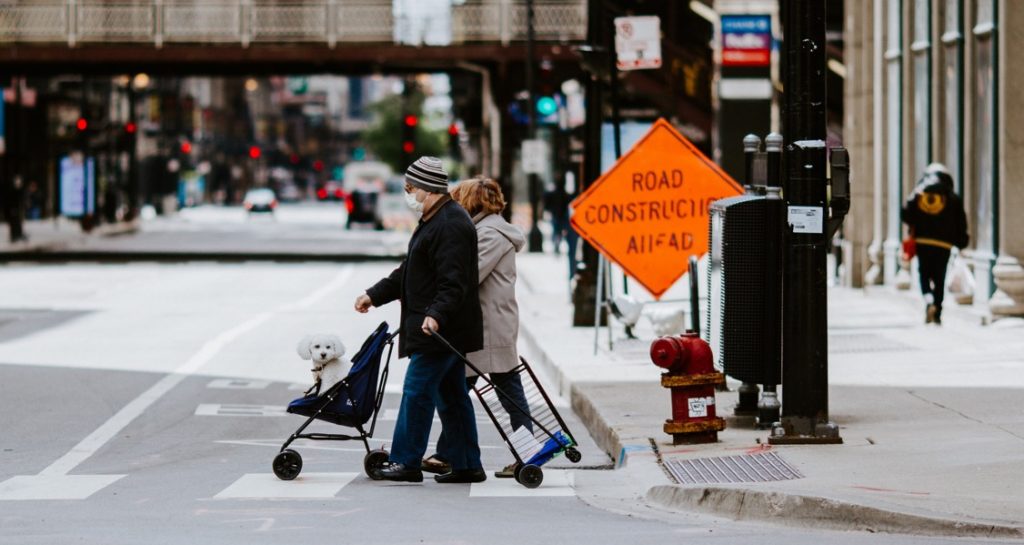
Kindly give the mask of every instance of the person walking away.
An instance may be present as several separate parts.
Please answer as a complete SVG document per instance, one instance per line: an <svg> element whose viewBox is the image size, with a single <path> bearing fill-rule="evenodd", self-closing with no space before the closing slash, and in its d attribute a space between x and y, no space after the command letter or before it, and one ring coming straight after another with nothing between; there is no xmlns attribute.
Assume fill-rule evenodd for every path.
<svg viewBox="0 0 1024 545"><path fill-rule="evenodd" d="M481 462L474 411L465 382L465 366L461 359L431 335L438 332L463 354L483 348L482 318L477 289L477 235L472 221L464 209L452 201L448 193L448 176L438 158L422 157L408 167L405 175L407 204L422 215L409 241L406 258L393 272L356 298L355 310L363 313L397 299L401 302L399 354L410 358L394 433L389 463L381 472L383 480L417 482L423 481L421 462L427 447L435 406L451 439L449 453L452 470L434 479L443 483L481 482L486 479Z"/></svg>
<svg viewBox="0 0 1024 545"><path fill-rule="evenodd" d="M512 431L522 428L533 431L529 413L529 407L519 373L512 371L519 363L517 348L519 321L515 290L516 278L516 254L526 245L526 238L519 229L506 221L500 214L506 205L500 186L494 180L484 177L476 177L459 183L452 191L452 198L466 209L476 226L478 243L479 298L482 311L484 341L482 350L467 354L467 359L480 371L488 374L490 379L503 395L497 395L500 403L509 416ZM425 471L444 472L451 457L448 453L450 440L448 430L443 428L437 444L437 453L422 462ZM505 478L514 476L515 462L494 473L496 477ZM467 382L470 387L474 386L479 378L473 370L469 368Z"/></svg>
<svg viewBox="0 0 1024 545"><path fill-rule="evenodd" d="M902 221L908 225L916 247L920 284L926 307L925 323L941 324L942 306L944 297L946 272L951 250L954 246L962 250L969 244L966 215L962 201L955 191L952 178L945 166L939 163L933 163L927 167L923 178L905 204L901 214Z"/></svg>

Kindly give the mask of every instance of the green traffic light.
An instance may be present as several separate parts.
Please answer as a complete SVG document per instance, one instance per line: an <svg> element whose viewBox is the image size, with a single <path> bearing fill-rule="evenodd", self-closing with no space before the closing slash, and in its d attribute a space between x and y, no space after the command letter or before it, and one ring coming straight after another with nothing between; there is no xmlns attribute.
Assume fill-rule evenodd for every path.
<svg viewBox="0 0 1024 545"><path fill-rule="evenodd" d="M537 113L542 116L548 116L554 114L557 110L557 102L551 96L545 96L538 98L536 105Z"/></svg>

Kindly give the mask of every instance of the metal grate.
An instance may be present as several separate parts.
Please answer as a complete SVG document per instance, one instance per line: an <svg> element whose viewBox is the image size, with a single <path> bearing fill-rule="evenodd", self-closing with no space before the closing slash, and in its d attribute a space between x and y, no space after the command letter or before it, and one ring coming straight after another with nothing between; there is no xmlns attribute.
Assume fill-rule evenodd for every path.
<svg viewBox="0 0 1024 545"><path fill-rule="evenodd" d="M774 452L746 455L676 460L666 460L664 466L679 484L736 483L745 482L768 482L798 479L804 476Z"/></svg>

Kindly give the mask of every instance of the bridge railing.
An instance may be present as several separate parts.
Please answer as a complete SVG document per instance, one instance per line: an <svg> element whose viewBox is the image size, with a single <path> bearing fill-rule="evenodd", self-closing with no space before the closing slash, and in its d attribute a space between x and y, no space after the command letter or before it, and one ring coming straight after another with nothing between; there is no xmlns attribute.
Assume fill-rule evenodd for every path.
<svg viewBox="0 0 1024 545"><path fill-rule="evenodd" d="M498 42L505 44L526 39L526 0L471 0L449 7L450 11L426 15L405 9L391 0L0 0L0 43L65 43L70 46L86 43L137 43L161 47L165 44L183 43L238 44L246 47L253 43L322 43L332 47L339 43L410 43L408 28L434 37L426 39L426 45L443 45L447 43ZM586 0L535 0L535 35L538 40L563 42L584 40L586 34L587 18ZM442 29L440 40L435 36L438 23Z"/></svg>

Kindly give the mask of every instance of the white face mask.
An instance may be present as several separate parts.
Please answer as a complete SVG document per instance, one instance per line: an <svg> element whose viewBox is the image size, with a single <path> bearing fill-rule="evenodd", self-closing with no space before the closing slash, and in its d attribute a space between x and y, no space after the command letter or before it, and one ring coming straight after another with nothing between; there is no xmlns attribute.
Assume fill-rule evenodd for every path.
<svg viewBox="0 0 1024 545"><path fill-rule="evenodd" d="M424 207L424 203L416 199L417 193L415 191L411 193L405 193L404 195L406 203L410 209L417 213L422 214Z"/></svg>

